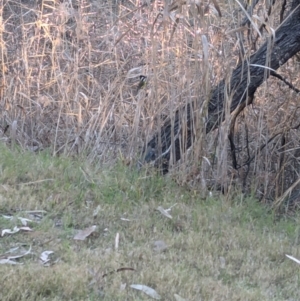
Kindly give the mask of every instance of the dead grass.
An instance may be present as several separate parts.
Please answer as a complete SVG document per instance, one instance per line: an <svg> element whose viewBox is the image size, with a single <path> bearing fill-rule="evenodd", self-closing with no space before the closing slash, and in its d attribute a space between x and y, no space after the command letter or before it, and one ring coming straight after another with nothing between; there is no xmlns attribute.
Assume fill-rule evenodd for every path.
<svg viewBox="0 0 300 301"><path fill-rule="evenodd" d="M16 217L26 217L37 221L29 224L33 231L1 236L0 252L1 258L10 250L15 255L31 248L31 254L15 260L24 265L0 265L1 301L33 300L151 300L146 295L130 288L130 284L143 284L154 288L164 300L175 300L174 293L187 300L246 300L250 301L273 300L299 300L299 266L286 258L285 253L299 258L299 216L280 219L253 198L215 196L202 200L196 194L176 185L168 178L163 178L144 172L138 173L121 164L109 169L90 165L84 160L52 157L48 152L36 155L18 150L13 151L0 144L0 230L22 225ZM92 226L97 225L96 231L84 241L72 240L77 231ZM54 251L52 262L59 261L48 267L40 265L39 256L45 250ZM168 219L155 209L159 206L168 208L176 204L170 213L174 219ZM162 252L153 250L154 242L163 240L168 247ZM119 247L115 250L115 239L118 232L120 236ZM26 212L34 210L45 210L43 214ZM15 219L7 220L2 215L11 215ZM135 270L123 270L116 272L121 268L131 268ZM125 290L120 287L126 285Z"/></svg>
<svg viewBox="0 0 300 301"><path fill-rule="evenodd" d="M257 40L257 48L267 35L257 39L255 30L240 29L239 25L244 16L235 1L220 2L222 19L211 4L209 12L196 9L195 4L182 5L161 15L164 4L158 1L148 1L151 5L141 7L138 1L92 1L6 1L0 3L0 141L12 147L10 151L0 144L0 230L22 226L16 217L26 217L38 221L30 224L34 231L0 237L0 260L9 250L18 254L31 248L31 254L16 260L24 265L0 265L0 300L149 300L147 296L128 287L134 283L145 284L157 290L164 300L174 300L174 293L188 300L299 300L299 266L284 257L286 253L299 258L299 215L279 218L252 198L247 199L240 195L234 196L236 186L271 203L299 178L299 119L298 96L284 84L272 79L257 91L255 103L238 118L235 138L239 171L232 171L232 163L228 151L228 135L229 113L223 128L207 136L203 132L207 101L213 87L223 78L229 76L242 52L239 41L243 41L242 59L253 53L252 41ZM173 169L173 178L192 187L191 192L175 184L168 178L162 178L144 170L139 173L119 163L119 154L134 166L144 143L159 128L165 117L173 114L177 107L193 100L199 104L199 133L194 148L180 161L180 169ZM296 87L299 83L299 61L295 57L278 71ZM261 5L255 13L272 29L278 27L278 5L266 21L268 7ZM76 232L96 224L97 231L83 242L72 240ZM221 187L230 192L226 197L219 195L201 199L198 190L206 196L208 187ZM38 258L44 250L54 250L53 266L43 267ZM168 208L175 204L171 221L156 210L158 206ZM141 73L149 78L146 88L137 93L138 77ZM163 252L153 251L153 242L163 240L169 247ZM119 249L114 248L117 232L120 236ZM115 271L126 266L135 270ZM13 220L5 219L3 215L13 215ZM33 210L45 210L33 214Z"/></svg>
<svg viewBox="0 0 300 301"><path fill-rule="evenodd" d="M141 149L161 125L166 116L171 116L179 106L193 101L197 103L197 138L193 148L180 160L179 171L174 168L173 173L178 182L201 188L202 193L207 193L207 187L222 187L226 192L234 185L263 199L270 203L283 194L299 178L299 120L298 95L277 79L271 79L257 91L254 105L246 109L237 120L235 138L237 161L238 166L233 171L227 138L230 115L226 112L226 121L221 129L207 136L204 132L208 98L214 86L221 80L228 77L238 62L252 54L264 41L268 33L261 28L266 23L268 28L275 29L279 24L280 5L276 3L271 10L266 3L256 6L252 22L262 29L262 38L251 26L249 30L240 26L245 15L236 1L227 0L221 3L204 1L199 7L191 1L187 6L181 1L174 1L168 7L165 1L138 1L46 1L9 1L3 1L0 11L0 140L8 144L18 144L21 148L33 151L48 150L50 154L85 155L91 163L100 162L104 165L115 164L120 153L133 166L140 157ZM299 83L299 61L295 57L278 71L296 87ZM136 93L140 73L148 77L147 88ZM226 108L230 103L229 95Z"/></svg>

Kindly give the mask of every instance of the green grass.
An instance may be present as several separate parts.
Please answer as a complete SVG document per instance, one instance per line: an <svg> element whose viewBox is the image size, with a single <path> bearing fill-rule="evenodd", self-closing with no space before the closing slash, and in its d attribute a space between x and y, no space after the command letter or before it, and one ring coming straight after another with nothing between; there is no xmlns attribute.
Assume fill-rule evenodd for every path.
<svg viewBox="0 0 300 301"><path fill-rule="evenodd" d="M45 210L38 223L28 224L34 231L0 237L0 255L15 247L19 247L18 252L31 248L31 254L16 260L24 265L0 265L1 301L19 300L152 300L146 295L130 288L130 284L143 284L153 288L162 296L161 300L175 300L174 294L178 294L186 300L247 300L251 301L272 300L299 300L300 266L286 258L285 253L300 259L299 238L299 216L275 218L272 211L252 198L246 198L240 195L233 198L219 196L211 197L205 200L177 185L168 178L157 176L145 171L138 172L122 165L104 169L90 165L84 159L54 158L48 153L33 154L0 146L0 230L22 225L18 219L8 220L1 215L33 218L25 211L32 210ZM57 263L49 267L43 267L39 262L39 255L46 250L52 250ZM97 230L84 241L72 240L77 230L83 229L97 224ZM155 209L159 206L168 208L177 203L171 212L172 220L167 218ZM153 242L163 240L169 247L163 252L153 251ZM118 250L113 249L117 232L121 236ZM109 273L123 267L129 267L135 269ZM120 289L126 283L126 289ZM97 206L99 211L94 215Z"/></svg>

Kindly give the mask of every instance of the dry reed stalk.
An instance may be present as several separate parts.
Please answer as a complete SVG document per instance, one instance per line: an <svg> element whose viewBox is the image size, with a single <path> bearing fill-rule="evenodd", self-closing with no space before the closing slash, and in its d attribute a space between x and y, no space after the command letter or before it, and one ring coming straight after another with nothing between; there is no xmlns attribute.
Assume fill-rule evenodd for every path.
<svg viewBox="0 0 300 301"><path fill-rule="evenodd" d="M226 120L220 129L208 135L204 131L208 100L212 89L222 79L228 77L237 62L250 55L264 40L269 33L258 34L261 19L251 19L254 29L248 31L240 25L245 14L235 0L217 5L217 1L200 8L195 3L167 6L157 1L140 6L139 1L128 1L103 3L82 1L60 3L43 1L39 4L24 1L20 4L9 0L0 5L1 129L0 139L9 143L16 141L26 148L35 151L50 148L53 154L85 154L90 161L113 165L120 153L135 165L144 145L161 126L168 115L173 121L177 107L191 103L197 104L193 120L195 143L188 152L183 138L179 146L184 154L179 164L173 162L173 175L179 183L202 187L203 191L210 187L219 187L226 190L237 183L241 183L243 191L255 190L260 198L268 199L274 197L273 191L283 192L296 179L297 173L292 166L299 163L297 152L300 147L298 138L299 110L298 104L299 96L289 91L286 85L272 78L257 91L254 104L238 116L234 124L237 169L232 172L233 163L227 137L231 119L229 112L231 90L227 91ZM280 72L296 86L299 82L299 62L295 59L292 65L283 66ZM141 70L148 78L148 84L144 90L136 93L138 77L125 77L129 70ZM279 24L278 11L279 7L275 6L267 21L268 28L274 28ZM266 5L252 11L261 18L270 11ZM10 136L5 129L7 124L12 127L14 120L19 125ZM187 133L187 128L182 125L183 132ZM285 142L280 141L284 134Z"/></svg>

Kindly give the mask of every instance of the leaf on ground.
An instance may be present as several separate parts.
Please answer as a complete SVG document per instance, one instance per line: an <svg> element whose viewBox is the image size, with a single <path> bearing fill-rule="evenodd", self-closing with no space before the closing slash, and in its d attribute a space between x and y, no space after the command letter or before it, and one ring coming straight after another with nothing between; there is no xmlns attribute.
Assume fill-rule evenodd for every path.
<svg viewBox="0 0 300 301"><path fill-rule="evenodd" d="M2 238L5 234L13 234L19 232L19 228L15 226L13 230L7 229L3 229L1 233Z"/></svg>
<svg viewBox="0 0 300 301"><path fill-rule="evenodd" d="M1 255L0 256L0 264L10 264L14 265L18 264L22 264L15 261L14 259L18 259L23 257L29 254L31 254L31 245L29 249L29 250L26 251L20 254L15 255L11 256L7 253L10 253L10 251L5 254Z"/></svg>
<svg viewBox="0 0 300 301"><path fill-rule="evenodd" d="M100 205L96 206L98 207L93 211L93 217L96 217L101 209Z"/></svg>
<svg viewBox="0 0 300 301"><path fill-rule="evenodd" d="M83 230L81 230L75 235L73 239L76 240L84 240L89 236L96 230L97 226L95 225L92 226L87 228Z"/></svg>
<svg viewBox="0 0 300 301"><path fill-rule="evenodd" d="M45 251L41 253L40 258L40 263L43 265L48 267L58 262L59 259L54 260L54 252L52 251Z"/></svg>
<svg viewBox="0 0 300 301"><path fill-rule="evenodd" d="M126 289L126 283L122 283L120 286L120 290L123 291Z"/></svg>
<svg viewBox="0 0 300 301"><path fill-rule="evenodd" d="M3 229L1 233L2 238L5 234L14 234L19 232L20 230L25 231L34 231L29 227L22 227L18 228L16 225L13 229L14 230L8 229Z"/></svg>
<svg viewBox="0 0 300 301"><path fill-rule="evenodd" d="M178 301L186 301L186 299L185 299L180 296L176 294L174 294L175 300Z"/></svg>
<svg viewBox="0 0 300 301"><path fill-rule="evenodd" d="M10 249L10 250L6 252L6 254L10 253L14 253L18 250L20 249L19 245L18 247L14 247Z"/></svg>
<svg viewBox="0 0 300 301"><path fill-rule="evenodd" d="M13 216L3 215L2 216L3 218L8 219L10 220L14 218Z"/></svg>
<svg viewBox="0 0 300 301"><path fill-rule="evenodd" d="M29 222L33 222L33 220L25 218L19 217L18 218L21 222L23 226L27 226L28 221Z"/></svg>
<svg viewBox="0 0 300 301"><path fill-rule="evenodd" d="M292 260L299 264L300 264L300 260L299 260L292 256L286 254L286 258L287 257Z"/></svg>
<svg viewBox="0 0 300 301"><path fill-rule="evenodd" d="M40 260L44 263L50 260L49 257L49 256L55 252L52 251L46 251L42 252L40 256Z"/></svg>
<svg viewBox="0 0 300 301"><path fill-rule="evenodd" d="M219 258L220 262L220 266L223 270L225 268L226 262L225 258L222 256Z"/></svg>
<svg viewBox="0 0 300 301"><path fill-rule="evenodd" d="M34 231L29 227L26 226L18 228L23 231L28 231L29 232Z"/></svg>
<svg viewBox="0 0 300 301"><path fill-rule="evenodd" d="M156 252L161 252L165 251L168 247L166 243L162 240L157 240L159 241L156 241L152 244L154 245L153 250Z"/></svg>
<svg viewBox="0 0 300 301"><path fill-rule="evenodd" d="M18 218L21 222L23 226L27 226L27 223L30 222L34 222L33 220L21 217L17 217L17 220ZM13 220L14 218L14 216L12 216L2 215L2 217L6 219Z"/></svg>
<svg viewBox="0 0 300 301"><path fill-rule="evenodd" d="M115 239L115 250L118 250L119 244L119 233L117 233Z"/></svg>
<svg viewBox="0 0 300 301"><path fill-rule="evenodd" d="M21 265L24 263L19 263L13 260L11 260L7 258L8 259L0 259L0 264L6 264L17 265Z"/></svg>
<svg viewBox="0 0 300 301"><path fill-rule="evenodd" d="M157 209L160 213L168 218L172 219L172 216L167 212L168 211L163 208L164 207L159 206Z"/></svg>
<svg viewBox="0 0 300 301"><path fill-rule="evenodd" d="M130 285L131 288L142 291L143 292L154 299L158 300L161 299L160 295L153 289L145 285L137 284L134 284Z"/></svg>

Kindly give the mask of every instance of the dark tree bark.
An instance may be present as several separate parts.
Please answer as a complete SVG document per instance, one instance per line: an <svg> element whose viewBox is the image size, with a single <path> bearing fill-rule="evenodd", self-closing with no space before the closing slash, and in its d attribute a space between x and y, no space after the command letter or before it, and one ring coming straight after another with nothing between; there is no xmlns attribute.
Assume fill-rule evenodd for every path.
<svg viewBox="0 0 300 301"><path fill-rule="evenodd" d="M300 50L300 0L294 0L292 4L292 10L289 15L275 32L275 39L271 35L255 54L243 61L233 72L230 81L226 85L225 78L220 82L214 90L208 104L208 119L206 125L206 134L217 128L218 128L224 119L224 109L226 104L225 91L231 96L230 113L238 107L242 109L251 103L257 89L270 75L271 69L276 70L284 64ZM155 161L156 166L162 168L164 173L168 172L170 158L172 150L175 150L172 157L177 162L181 157L182 149L188 149L192 144L194 139L193 132L193 115L190 111L198 113L194 105L189 104L178 110L173 119L168 119L147 145L144 151L144 161L147 162Z"/></svg>

